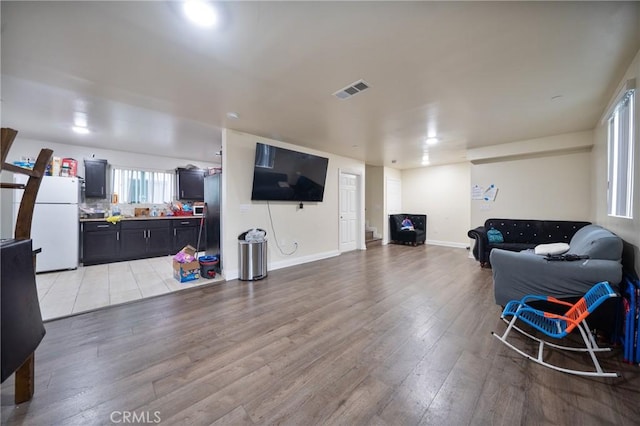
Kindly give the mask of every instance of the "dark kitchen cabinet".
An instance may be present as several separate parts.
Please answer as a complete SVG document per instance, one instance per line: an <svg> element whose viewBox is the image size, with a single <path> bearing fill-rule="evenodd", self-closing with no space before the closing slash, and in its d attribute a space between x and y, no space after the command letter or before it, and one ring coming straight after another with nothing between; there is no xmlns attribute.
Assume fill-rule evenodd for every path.
<svg viewBox="0 0 640 426"><path fill-rule="evenodd" d="M197 248L198 242L198 235L200 231L200 224L201 218L178 219L172 220L173 224L173 236L172 255L178 252L185 246L190 245L195 248ZM204 238L201 234L200 249L202 250L205 245Z"/></svg>
<svg viewBox="0 0 640 426"><path fill-rule="evenodd" d="M84 160L85 172L85 198L98 198L102 199L107 198L107 168L108 164L106 160L86 159Z"/></svg>
<svg viewBox="0 0 640 426"><path fill-rule="evenodd" d="M86 222L81 224L82 246L82 261L85 266L103 263L107 263L117 261L119 256L120 236L120 224L113 224L106 222Z"/></svg>
<svg viewBox="0 0 640 426"><path fill-rule="evenodd" d="M140 258L145 256L147 247L146 228L136 228L132 229L122 229L122 236L120 248L120 257L124 260Z"/></svg>
<svg viewBox="0 0 640 426"><path fill-rule="evenodd" d="M204 201L204 178L205 174L204 170L198 169L192 169L178 168L176 171L176 177L177 189L176 198L181 200Z"/></svg>
<svg viewBox="0 0 640 426"><path fill-rule="evenodd" d="M162 256L173 255L189 244L197 248L201 217L169 218L124 220L115 224L102 221L81 222L81 245L82 261L84 265L89 265ZM206 246L204 228L201 235L200 246L201 251Z"/></svg>
<svg viewBox="0 0 640 426"><path fill-rule="evenodd" d="M169 220L139 220L125 221L121 223L120 252L120 259L125 260L167 255L171 250L171 225Z"/></svg>
<svg viewBox="0 0 640 426"><path fill-rule="evenodd" d="M166 220L161 221L164 226L155 228L151 227L147 229L147 256L161 256L170 254L172 241L169 223L163 223L168 221Z"/></svg>

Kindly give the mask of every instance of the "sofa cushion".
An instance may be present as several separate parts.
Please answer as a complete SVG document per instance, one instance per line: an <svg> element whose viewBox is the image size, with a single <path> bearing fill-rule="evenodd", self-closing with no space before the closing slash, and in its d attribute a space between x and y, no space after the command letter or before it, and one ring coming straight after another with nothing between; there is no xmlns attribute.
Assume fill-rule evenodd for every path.
<svg viewBox="0 0 640 426"><path fill-rule="evenodd" d="M577 231L571 240L569 254L586 255L593 259L599 259L621 261L623 246L622 239L611 232L597 225L587 225Z"/></svg>
<svg viewBox="0 0 640 426"><path fill-rule="evenodd" d="M525 250L534 249L536 245L527 243L493 243L488 246L492 249L496 248L499 249L511 251L521 251Z"/></svg>
<svg viewBox="0 0 640 426"><path fill-rule="evenodd" d="M502 243L504 242L504 238L501 232L500 231L493 228L487 231L487 233L488 243Z"/></svg>
<svg viewBox="0 0 640 426"><path fill-rule="evenodd" d="M411 220L411 221L415 230L423 230L423 232L426 228L426 216L424 215L412 215L410 214L406 216Z"/></svg>
<svg viewBox="0 0 640 426"><path fill-rule="evenodd" d="M538 234L536 237L536 242L540 244L563 242L565 243L569 243L573 235L580 229L585 226L591 224L588 222L577 222L561 221L545 220L540 223L540 229Z"/></svg>
<svg viewBox="0 0 640 426"><path fill-rule="evenodd" d="M569 244L565 243L551 243L547 244L542 244L535 246L534 253L538 255L559 255L567 252L570 248Z"/></svg>
<svg viewBox="0 0 640 426"><path fill-rule="evenodd" d="M525 220L517 219L490 219L485 222L485 228L488 230L493 228L501 232L506 243L524 243L529 244L537 242L536 238L540 231L540 221Z"/></svg>

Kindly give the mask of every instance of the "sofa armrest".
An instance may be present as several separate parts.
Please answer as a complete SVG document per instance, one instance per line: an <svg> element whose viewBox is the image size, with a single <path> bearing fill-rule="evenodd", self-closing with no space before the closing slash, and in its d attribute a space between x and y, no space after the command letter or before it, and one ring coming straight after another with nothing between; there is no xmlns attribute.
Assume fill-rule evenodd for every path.
<svg viewBox="0 0 640 426"><path fill-rule="evenodd" d="M511 300L519 300L528 294L545 295L558 298L577 297L584 295L592 286L602 281L608 281L615 289L622 279L622 266L620 262L608 260L594 259L587 259L576 261L547 261L545 257L528 252L514 252L497 249L493 249L490 255L490 261L493 269L494 289L496 304L505 305Z"/></svg>
<svg viewBox="0 0 640 426"><path fill-rule="evenodd" d="M472 229L468 231L468 237L476 240L472 252L475 259L484 263L489 259L483 259L483 254L485 251L485 249L488 245L488 239L485 226L479 226L478 228Z"/></svg>

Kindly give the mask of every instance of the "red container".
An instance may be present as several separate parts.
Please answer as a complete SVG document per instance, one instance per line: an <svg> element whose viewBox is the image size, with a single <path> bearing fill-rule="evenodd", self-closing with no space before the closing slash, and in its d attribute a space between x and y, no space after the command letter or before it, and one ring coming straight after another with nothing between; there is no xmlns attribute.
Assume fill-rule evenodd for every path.
<svg viewBox="0 0 640 426"><path fill-rule="evenodd" d="M61 167L64 168L68 168L69 176L69 177L73 177L77 176L77 168L78 164L76 159L71 158L63 158L62 160Z"/></svg>

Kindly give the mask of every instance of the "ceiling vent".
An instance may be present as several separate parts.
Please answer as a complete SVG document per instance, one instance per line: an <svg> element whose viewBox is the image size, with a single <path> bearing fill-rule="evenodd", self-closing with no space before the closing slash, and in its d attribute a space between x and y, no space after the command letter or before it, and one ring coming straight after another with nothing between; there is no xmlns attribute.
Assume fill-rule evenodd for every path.
<svg viewBox="0 0 640 426"><path fill-rule="evenodd" d="M369 88L369 84L363 80L359 80L345 87L332 94L340 99L347 99Z"/></svg>

